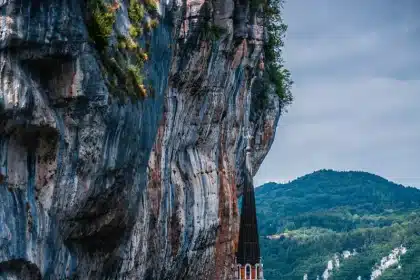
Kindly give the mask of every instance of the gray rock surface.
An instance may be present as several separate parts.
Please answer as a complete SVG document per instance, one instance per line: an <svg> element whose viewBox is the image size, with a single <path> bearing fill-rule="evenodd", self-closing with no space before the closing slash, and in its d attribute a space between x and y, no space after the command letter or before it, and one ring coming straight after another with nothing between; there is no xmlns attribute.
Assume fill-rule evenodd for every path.
<svg viewBox="0 0 420 280"><path fill-rule="evenodd" d="M254 175L271 146L280 112L280 104L276 95L270 94L262 109L257 101L261 80L260 60L264 37L261 15L248 9L248 1L238 0L162 0L159 5L160 23L146 38L150 45L149 58L143 69L155 92L146 98L120 100L110 90L108 76L103 73L104 62L88 35L89 17L84 0L2 0L0 4L0 279L230 279L238 226L237 200L244 176L245 147L249 136L253 150L252 166ZM116 12L116 19L109 42L115 45L117 33L126 35L130 25L128 1L121 1Z"/></svg>

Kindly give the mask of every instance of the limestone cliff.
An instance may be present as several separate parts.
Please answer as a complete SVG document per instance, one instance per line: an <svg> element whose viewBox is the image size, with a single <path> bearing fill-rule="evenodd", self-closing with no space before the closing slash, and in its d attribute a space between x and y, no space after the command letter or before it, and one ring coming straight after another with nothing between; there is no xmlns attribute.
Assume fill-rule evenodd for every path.
<svg viewBox="0 0 420 280"><path fill-rule="evenodd" d="M0 0L0 279L229 279L238 227L237 199L244 175L245 149L249 135L253 152L252 164L254 174L270 148L281 109L280 99L274 94L266 94L264 105L257 101L262 89L264 28L261 9L251 9L247 0L183 0L144 1L12 0Z"/></svg>

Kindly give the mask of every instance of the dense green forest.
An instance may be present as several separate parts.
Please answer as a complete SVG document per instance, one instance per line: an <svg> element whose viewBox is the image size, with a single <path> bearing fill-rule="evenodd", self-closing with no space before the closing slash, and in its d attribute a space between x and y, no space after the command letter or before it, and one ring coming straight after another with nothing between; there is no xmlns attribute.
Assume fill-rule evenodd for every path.
<svg viewBox="0 0 420 280"><path fill-rule="evenodd" d="M364 172L338 172L330 170L322 170L299 178L287 184L268 183L256 189L257 214L266 279L270 280L293 279L309 279L322 279L329 261L331 261L328 279L353 280L359 279L402 280L420 280L420 190L395 184L378 176ZM395 256L396 261L388 260L381 267L390 266L386 269L379 269L382 258L387 256L394 250L399 251ZM372 278L379 271L380 275Z"/></svg>

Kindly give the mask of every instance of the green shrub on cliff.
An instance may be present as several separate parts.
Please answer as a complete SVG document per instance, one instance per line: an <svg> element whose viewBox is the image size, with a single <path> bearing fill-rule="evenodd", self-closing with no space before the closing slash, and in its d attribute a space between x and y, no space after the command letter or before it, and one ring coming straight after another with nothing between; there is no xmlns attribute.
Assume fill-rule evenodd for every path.
<svg viewBox="0 0 420 280"><path fill-rule="evenodd" d="M106 5L102 0L91 0L88 5L92 16L91 20L88 25L89 29L89 35L94 41L98 49L104 49L108 44L108 39L111 34L113 30L113 26L115 22L115 11L118 7L114 8L114 7L110 5Z"/></svg>
<svg viewBox="0 0 420 280"><path fill-rule="evenodd" d="M268 76L270 80L275 86L276 93L281 98L283 106L291 103L293 99L291 92L291 87L293 83L291 79L290 72L284 68L282 54L282 48L284 45L283 39L288 26L283 23L281 12L283 5L283 0L267 0L265 11L266 23L268 35L268 39L264 47L265 58Z"/></svg>
<svg viewBox="0 0 420 280"><path fill-rule="evenodd" d="M133 24L140 24L144 17L145 10L143 5L138 2L140 1L136 0L130 0L128 10L129 19L131 20Z"/></svg>
<svg viewBox="0 0 420 280"><path fill-rule="evenodd" d="M127 69L129 74L130 74L132 79L134 79L134 83L136 87L136 88L140 89L144 88L143 82L144 78L141 73L142 71L142 70L141 66L137 65L129 65ZM142 93L143 97L146 93L144 91L144 95L142 91Z"/></svg>
<svg viewBox="0 0 420 280"><path fill-rule="evenodd" d="M149 60L150 36L143 36L146 31L149 32L156 28L159 24L159 14L157 13L159 2L156 0L145 1L135 0L129 0L127 9L130 24L125 32L118 30L114 30L114 24L116 21L116 15L119 11L120 7L120 2L116 0L87 0L87 21L89 36L101 59L101 63L100 67L109 91L112 95L118 97L123 102L130 98L133 102L138 98L144 98L150 96L149 92L153 94L153 90L152 86L147 79L147 74L144 70L144 64ZM145 45L145 49L139 46L139 37L143 37ZM116 35L116 45L114 40L109 40L113 33ZM147 13L147 21L145 19Z"/></svg>
<svg viewBox="0 0 420 280"><path fill-rule="evenodd" d="M263 7L265 20L265 26L267 29L267 33L268 37L264 45L265 77L267 79L274 85L276 94L280 97L281 101L283 107L289 104L294 100L291 91L291 87L293 83L290 73L283 65L282 50L284 44L283 40L287 29L287 25L283 21L281 12L283 8L284 0L251 0L251 7L257 7L260 3Z"/></svg>

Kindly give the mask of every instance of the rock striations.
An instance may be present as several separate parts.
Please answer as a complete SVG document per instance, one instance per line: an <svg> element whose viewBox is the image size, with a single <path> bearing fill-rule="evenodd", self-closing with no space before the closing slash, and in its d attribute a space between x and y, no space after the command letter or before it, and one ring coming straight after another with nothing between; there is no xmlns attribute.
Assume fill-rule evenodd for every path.
<svg viewBox="0 0 420 280"><path fill-rule="evenodd" d="M230 279L234 247L238 232L237 198L241 191L247 138L251 139L253 171L257 171L272 143L281 108L280 99L274 94L269 94L263 108L253 102L261 89L264 30L261 10L251 11L247 0L161 0L136 1L22 0L0 0L0 279ZM132 20L138 15L145 25L144 29Z"/></svg>

